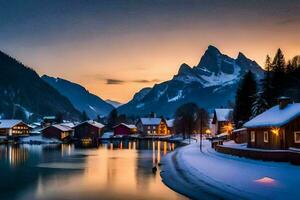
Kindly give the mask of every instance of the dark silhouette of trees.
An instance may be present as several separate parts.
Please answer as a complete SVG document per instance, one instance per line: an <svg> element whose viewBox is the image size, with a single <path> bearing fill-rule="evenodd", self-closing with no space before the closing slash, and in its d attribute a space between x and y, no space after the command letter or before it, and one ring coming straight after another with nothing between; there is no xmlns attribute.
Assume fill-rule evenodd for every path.
<svg viewBox="0 0 300 200"><path fill-rule="evenodd" d="M234 112L234 117L235 125L239 128L242 124L250 119L252 115L252 107L256 99L257 88L255 79L253 73L249 70L243 77L240 82L237 90L236 97Z"/></svg>
<svg viewBox="0 0 300 200"><path fill-rule="evenodd" d="M191 139L190 138L192 134L196 133L200 133L200 137L202 138L202 134L204 131L208 126L208 118L209 120L208 114L206 110L202 108L200 108L194 103L187 103L182 105L177 109L177 110L175 114L175 120L174 124L176 132L176 133L180 133L182 134L184 139L187 138ZM202 142L199 143L202 144Z"/></svg>
<svg viewBox="0 0 300 200"><path fill-rule="evenodd" d="M89 117L87 115L85 111L83 111L81 115L81 121L85 121L89 120Z"/></svg>

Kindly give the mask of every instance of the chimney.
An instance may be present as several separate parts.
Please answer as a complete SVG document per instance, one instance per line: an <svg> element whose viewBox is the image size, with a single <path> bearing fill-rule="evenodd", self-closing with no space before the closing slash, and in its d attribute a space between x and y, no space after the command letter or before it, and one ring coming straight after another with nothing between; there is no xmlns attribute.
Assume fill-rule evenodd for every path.
<svg viewBox="0 0 300 200"><path fill-rule="evenodd" d="M289 97L281 96L283 97L279 97L278 100L279 109L284 109L288 104L292 103L291 98Z"/></svg>

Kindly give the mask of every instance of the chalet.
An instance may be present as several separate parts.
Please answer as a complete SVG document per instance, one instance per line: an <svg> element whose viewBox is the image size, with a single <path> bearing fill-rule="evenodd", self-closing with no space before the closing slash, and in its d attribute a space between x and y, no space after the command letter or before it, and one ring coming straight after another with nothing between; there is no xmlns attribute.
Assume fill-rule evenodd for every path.
<svg viewBox="0 0 300 200"><path fill-rule="evenodd" d="M42 136L47 138L56 139L63 141L67 141L70 140L73 134L73 129L67 126L60 124L55 124L50 126L49 126L41 130Z"/></svg>
<svg viewBox="0 0 300 200"><path fill-rule="evenodd" d="M57 120L55 116L44 116L43 119L42 123L41 123L43 127L47 127L50 126L56 122Z"/></svg>
<svg viewBox="0 0 300 200"><path fill-rule="evenodd" d="M4 139L17 137L24 136L29 136L29 126L20 120L0 120L0 136L5 137L7 137Z"/></svg>
<svg viewBox="0 0 300 200"><path fill-rule="evenodd" d="M214 135L218 135L224 133L230 134L233 128L233 109L225 108L214 109L213 118L211 124L212 134Z"/></svg>
<svg viewBox="0 0 300 200"><path fill-rule="evenodd" d="M247 128L248 140L248 147L251 148L274 149L279 149L300 148L300 103L292 103L288 97L282 97L278 99L279 104L273 107L252 119L243 125Z"/></svg>
<svg viewBox="0 0 300 200"><path fill-rule="evenodd" d="M136 134L137 132L137 127L135 125L131 125L123 123L118 124L117 126L113 127L114 131L114 135L128 136L129 135Z"/></svg>
<svg viewBox="0 0 300 200"><path fill-rule="evenodd" d="M137 123L136 125L139 133L143 134L144 135L168 135L168 129L166 120L161 118L140 118Z"/></svg>
<svg viewBox="0 0 300 200"><path fill-rule="evenodd" d="M171 119L166 121L167 125L167 126L168 132L167 130L168 134L170 134L171 135L175 133L175 129L174 124L175 119Z"/></svg>
<svg viewBox="0 0 300 200"><path fill-rule="evenodd" d="M74 127L74 138L79 140L84 141L98 142L99 137L101 136L104 125L98 122L92 120L88 120L79 124Z"/></svg>

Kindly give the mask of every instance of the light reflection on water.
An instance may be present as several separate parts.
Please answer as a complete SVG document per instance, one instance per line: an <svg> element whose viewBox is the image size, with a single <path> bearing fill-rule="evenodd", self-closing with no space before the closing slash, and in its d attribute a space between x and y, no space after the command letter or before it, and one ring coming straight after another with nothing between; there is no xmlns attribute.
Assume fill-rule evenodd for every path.
<svg viewBox="0 0 300 200"><path fill-rule="evenodd" d="M152 173L152 166L157 165L161 161L161 157L170 151L174 150L175 145L165 142L142 141L120 142L101 144L98 148L78 147L70 144L45 146L39 145L22 145L18 146L4 145L0 145L0 166L2 170L0 174L3 178L10 179L9 183L0 182L1 197L12 199L185 199L185 198L166 187L161 181L159 171L155 174ZM2 196L3 191L10 190Z"/></svg>

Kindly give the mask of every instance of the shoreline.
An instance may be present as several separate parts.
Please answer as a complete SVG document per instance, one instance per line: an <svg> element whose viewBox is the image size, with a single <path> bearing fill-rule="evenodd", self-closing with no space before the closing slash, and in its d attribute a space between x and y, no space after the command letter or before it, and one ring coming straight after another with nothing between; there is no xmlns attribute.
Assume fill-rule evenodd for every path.
<svg viewBox="0 0 300 200"><path fill-rule="evenodd" d="M167 156L163 158L162 163L162 167L160 175L161 175L162 181L166 186L178 193L187 197L191 199L200 199L213 200L222 199L227 200L239 198L237 199L244 199L244 198L232 193L228 193L221 189L217 189L212 185L210 183L206 182L199 177L194 177L198 184L196 185L191 181L190 181L192 174L182 168L184 168L178 161L178 154L180 150L189 145L184 145L186 146L178 147L174 152L170 152Z"/></svg>
<svg viewBox="0 0 300 200"><path fill-rule="evenodd" d="M265 161L254 160L220 153L211 148L208 141L204 141L203 152L199 151L199 143L190 144L186 146L177 148L175 151L168 154L162 159L161 176L163 183L173 190L189 198L194 199L256 199L300 199L300 194L297 187L300 175L300 167L288 163Z"/></svg>

